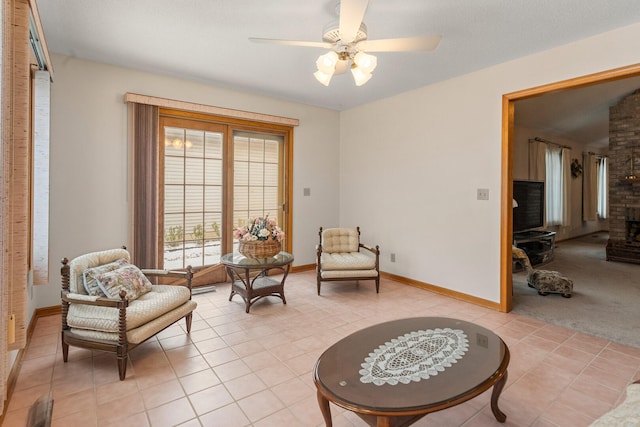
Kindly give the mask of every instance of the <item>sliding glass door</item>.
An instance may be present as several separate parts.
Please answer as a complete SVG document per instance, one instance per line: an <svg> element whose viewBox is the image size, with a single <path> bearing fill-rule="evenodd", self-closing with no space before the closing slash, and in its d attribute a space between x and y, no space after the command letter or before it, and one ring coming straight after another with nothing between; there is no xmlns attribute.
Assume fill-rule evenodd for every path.
<svg viewBox="0 0 640 427"><path fill-rule="evenodd" d="M237 126L209 121L160 114L160 163L162 172L160 177L159 248L159 257L165 269L183 269L190 265L196 272L194 285L212 284L227 279L220 259L223 254L237 250L237 242L233 238L233 230L246 224L251 219L268 216L277 220L282 229L287 233L287 202L290 162L287 158L286 142L288 133L284 132L274 132L270 129L241 129Z"/></svg>

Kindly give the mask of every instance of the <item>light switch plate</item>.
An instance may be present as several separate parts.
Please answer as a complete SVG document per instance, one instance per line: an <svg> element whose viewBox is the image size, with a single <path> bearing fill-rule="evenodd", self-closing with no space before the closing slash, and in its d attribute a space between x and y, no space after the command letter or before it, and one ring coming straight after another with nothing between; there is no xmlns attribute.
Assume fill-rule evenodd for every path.
<svg viewBox="0 0 640 427"><path fill-rule="evenodd" d="M483 189L479 188L478 190L477 188L477 200L489 200L489 189Z"/></svg>

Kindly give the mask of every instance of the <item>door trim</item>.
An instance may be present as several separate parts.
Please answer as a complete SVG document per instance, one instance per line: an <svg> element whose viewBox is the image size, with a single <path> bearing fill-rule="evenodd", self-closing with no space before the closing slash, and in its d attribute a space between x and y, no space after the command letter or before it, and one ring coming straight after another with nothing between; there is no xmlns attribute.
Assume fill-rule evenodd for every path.
<svg viewBox="0 0 640 427"><path fill-rule="evenodd" d="M513 142L514 120L514 102L520 100L555 92L589 86L627 78L640 76L640 63L548 84L506 94L502 98L502 146L501 155L502 159L501 180L501 216L500 239L500 311L509 313L512 309L513 300L512 261L512 222L513 210L512 206L513 192L512 186L513 178Z"/></svg>

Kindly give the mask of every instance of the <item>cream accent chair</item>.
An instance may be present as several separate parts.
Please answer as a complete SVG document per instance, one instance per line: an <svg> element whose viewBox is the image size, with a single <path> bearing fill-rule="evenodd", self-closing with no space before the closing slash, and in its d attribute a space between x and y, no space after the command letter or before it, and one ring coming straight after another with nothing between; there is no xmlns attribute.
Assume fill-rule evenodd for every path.
<svg viewBox="0 0 640 427"><path fill-rule="evenodd" d="M379 293L380 274L379 269L379 245L374 248L360 243L360 228L331 228L324 230L320 227L319 235L320 241L317 247L317 292L320 296L321 281L375 280L376 293ZM373 256L360 252L361 248L373 254Z"/></svg>
<svg viewBox="0 0 640 427"><path fill-rule="evenodd" d="M186 271L141 270L145 277L168 277L172 284L160 285L150 285L150 290L132 301L126 300L127 292L123 290L119 292L119 298L89 295L84 283L83 274L85 270L124 259L128 262L130 258L129 252L123 248L90 253L78 257L69 262L67 258L63 258L61 267L62 283L62 339L63 361L67 363L69 346L74 346L116 353L120 380L125 380L128 353L138 345L179 320L185 317L187 333L190 333L193 312L197 306L196 302L191 300L191 284L193 273L190 266Z"/></svg>

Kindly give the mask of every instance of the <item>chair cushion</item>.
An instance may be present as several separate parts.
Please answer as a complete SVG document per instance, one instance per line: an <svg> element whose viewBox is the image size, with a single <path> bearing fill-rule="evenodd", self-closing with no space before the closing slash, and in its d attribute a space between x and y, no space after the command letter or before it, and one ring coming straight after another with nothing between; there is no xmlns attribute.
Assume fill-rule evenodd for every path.
<svg viewBox="0 0 640 427"><path fill-rule="evenodd" d="M118 298L121 290L125 290L127 300L130 302L138 298L151 290L152 284L142 272L139 268L126 262L125 264L114 270L103 272L96 277L99 287L106 296L110 298Z"/></svg>
<svg viewBox="0 0 640 427"><path fill-rule="evenodd" d="M325 270L321 271L321 279L342 279L349 280L347 279L370 278L377 278L378 274L377 270L374 269L370 270Z"/></svg>
<svg viewBox="0 0 640 427"><path fill-rule="evenodd" d="M363 253L358 252L336 253L329 253L323 252L321 255L321 271L334 270L368 270L375 269L375 259Z"/></svg>
<svg viewBox="0 0 640 427"><path fill-rule="evenodd" d="M147 323L133 329L127 330L126 335L128 344L138 344L161 331L196 309L197 304L194 300L189 300L180 306ZM92 340L99 340L117 342L119 337L117 333L113 332L108 332L71 328L72 332L80 337Z"/></svg>
<svg viewBox="0 0 640 427"><path fill-rule="evenodd" d="M130 262L130 256L128 251L124 249L113 249L102 251L89 253L75 258L69 262L70 271L69 284L69 289L71 293L83 294L87 294L85 287L84 289L83 273L86 269L113 262L123 258Z"/></svg>
<svg viewBox="0 0 640 427"><path fill-rule="evenodd" d="M121 258L116 261L90 268L85 269L82 274L84 287L88 295L95 296L107 296L101 288L99 287L98 276L104 273L118 269L123 266L129 264L126 258Z"/></svg>
<svg viewBox="0 0 640 427"><path fill-rule="evenodd" d="M190 300L190 290L184 286L160 285L152 285L151 290L130 303L126 311L127 331L134 329L163 315L182 305ZM70 327L82 329L114 333L118 332L118 323L119 310L111 307L92 306L83 304L71 303L68 310L67 322Z"/></svg>
<svg viewBox="0 0 640 427"><path fill-rule="evenodd" d="M357 252L359 248L359 238L357 229L349 228L331 228L322 231L322 251L328 253L353 252Z"/></svg>

